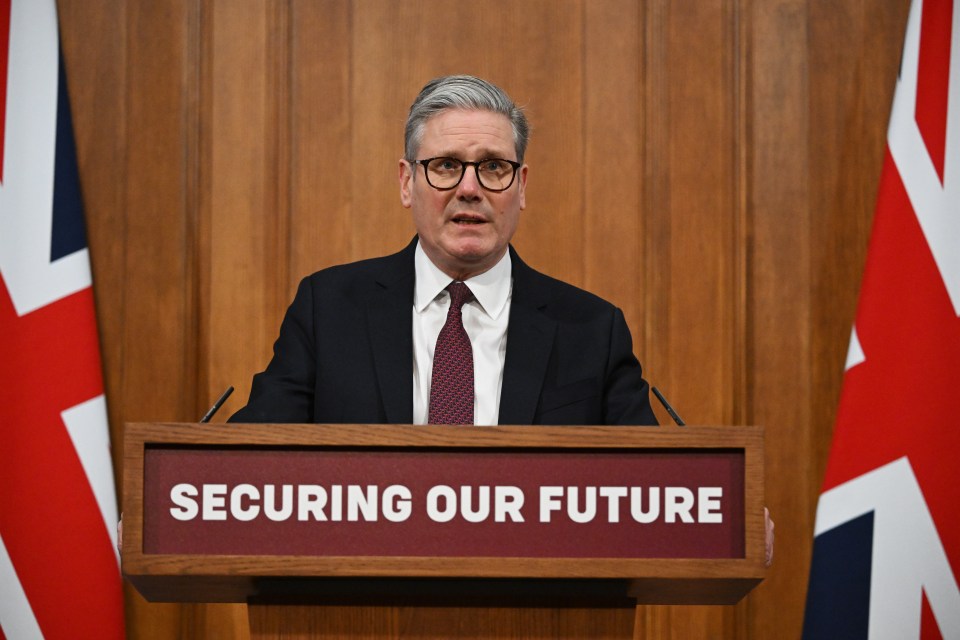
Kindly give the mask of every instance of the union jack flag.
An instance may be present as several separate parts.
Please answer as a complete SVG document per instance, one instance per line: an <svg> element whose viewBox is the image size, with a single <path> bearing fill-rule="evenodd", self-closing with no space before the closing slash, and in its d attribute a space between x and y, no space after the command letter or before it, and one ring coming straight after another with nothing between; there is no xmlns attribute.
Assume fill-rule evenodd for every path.
<svg viewBox="0 0 960 640"><path fill-rule="evenodd" d="M115 544L117 515L93 296L70 113L60 50L55 0L0 0L0 293L0 638L107 638L124 636L122 587Z"/></svg>
<svg viewBox="0 0 960 640"><path fill-rule="evenodd" d="M879 195L826 476L817 511L814 546L803 638L856 640L960 638L960 592L956 578L960 562L960 256L960 3L955 0L915 0L911 8L889 129Z"/></svg>

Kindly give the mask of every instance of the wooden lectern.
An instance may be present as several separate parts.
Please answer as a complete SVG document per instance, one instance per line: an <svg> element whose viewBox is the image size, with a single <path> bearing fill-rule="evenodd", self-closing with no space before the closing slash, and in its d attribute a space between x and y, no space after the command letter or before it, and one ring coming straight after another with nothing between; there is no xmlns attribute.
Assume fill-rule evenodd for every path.
<svg viewBox="0 0 960 640"><path fill-rule="evenodd" d="M734 604L764 578L763 433L760 427L430 427L401 425L127 424L124 449L124 519L123 572L147 600L169 602L248 602L252 637L397 638L632 637L636 604Z"/></svg>

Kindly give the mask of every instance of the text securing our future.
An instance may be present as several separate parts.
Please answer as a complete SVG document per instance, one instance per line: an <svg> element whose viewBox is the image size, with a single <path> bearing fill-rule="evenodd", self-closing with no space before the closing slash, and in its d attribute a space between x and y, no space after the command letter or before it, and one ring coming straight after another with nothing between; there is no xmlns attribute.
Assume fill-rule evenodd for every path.
<svg viewBox="0 0 960 640"><path fill-rule="evenodd" d="M719 524L723 522L723 488L716 486L541 486L525 491L519 487L492 485L432 486L418 500L410 488L402 484L374 485L262 484L180 483L171 488L169 514L178 521L234 521L405 522L420 508L432 522L500 523L536 521L542 523L565 521L581 524L599 521L612 524L630 522L641 524L664 523Z"/></svg>

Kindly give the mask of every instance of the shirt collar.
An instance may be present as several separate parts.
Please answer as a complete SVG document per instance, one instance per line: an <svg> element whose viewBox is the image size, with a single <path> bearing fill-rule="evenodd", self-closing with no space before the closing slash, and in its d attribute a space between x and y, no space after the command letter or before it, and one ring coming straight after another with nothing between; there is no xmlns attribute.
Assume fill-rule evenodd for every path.
<svg viewBox="0 0 960 640"><path fill-rule="evenodd" d="M482 309L486 314L495 319L502 313L510 294L512 282L512 264L508 250L501 259L489 270L465 281ZM453 280L432 263L418 242L415 252L415 282L414 307L420 313L441 294Z"/></svg>

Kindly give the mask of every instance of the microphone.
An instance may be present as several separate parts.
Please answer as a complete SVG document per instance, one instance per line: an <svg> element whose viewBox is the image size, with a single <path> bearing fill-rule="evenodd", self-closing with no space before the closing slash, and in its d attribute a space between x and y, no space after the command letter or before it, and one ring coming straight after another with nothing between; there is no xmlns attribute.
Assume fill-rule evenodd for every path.
<svg viewBox="0 0 960 640"><path fill-rule="evenodd" d="M200 420L199 423L208 423L215 413L217 412L234 390L234 386L229 386L214 404Z"/></svg>
<svg viewBox="0 0 960 640"><path fill-rule="evenodd" d="M680 417L669 403L661 392L656 387L652 387L652 390L660 402L674 421L675 421L678 426L686 426L684 421Z"/></svg>

